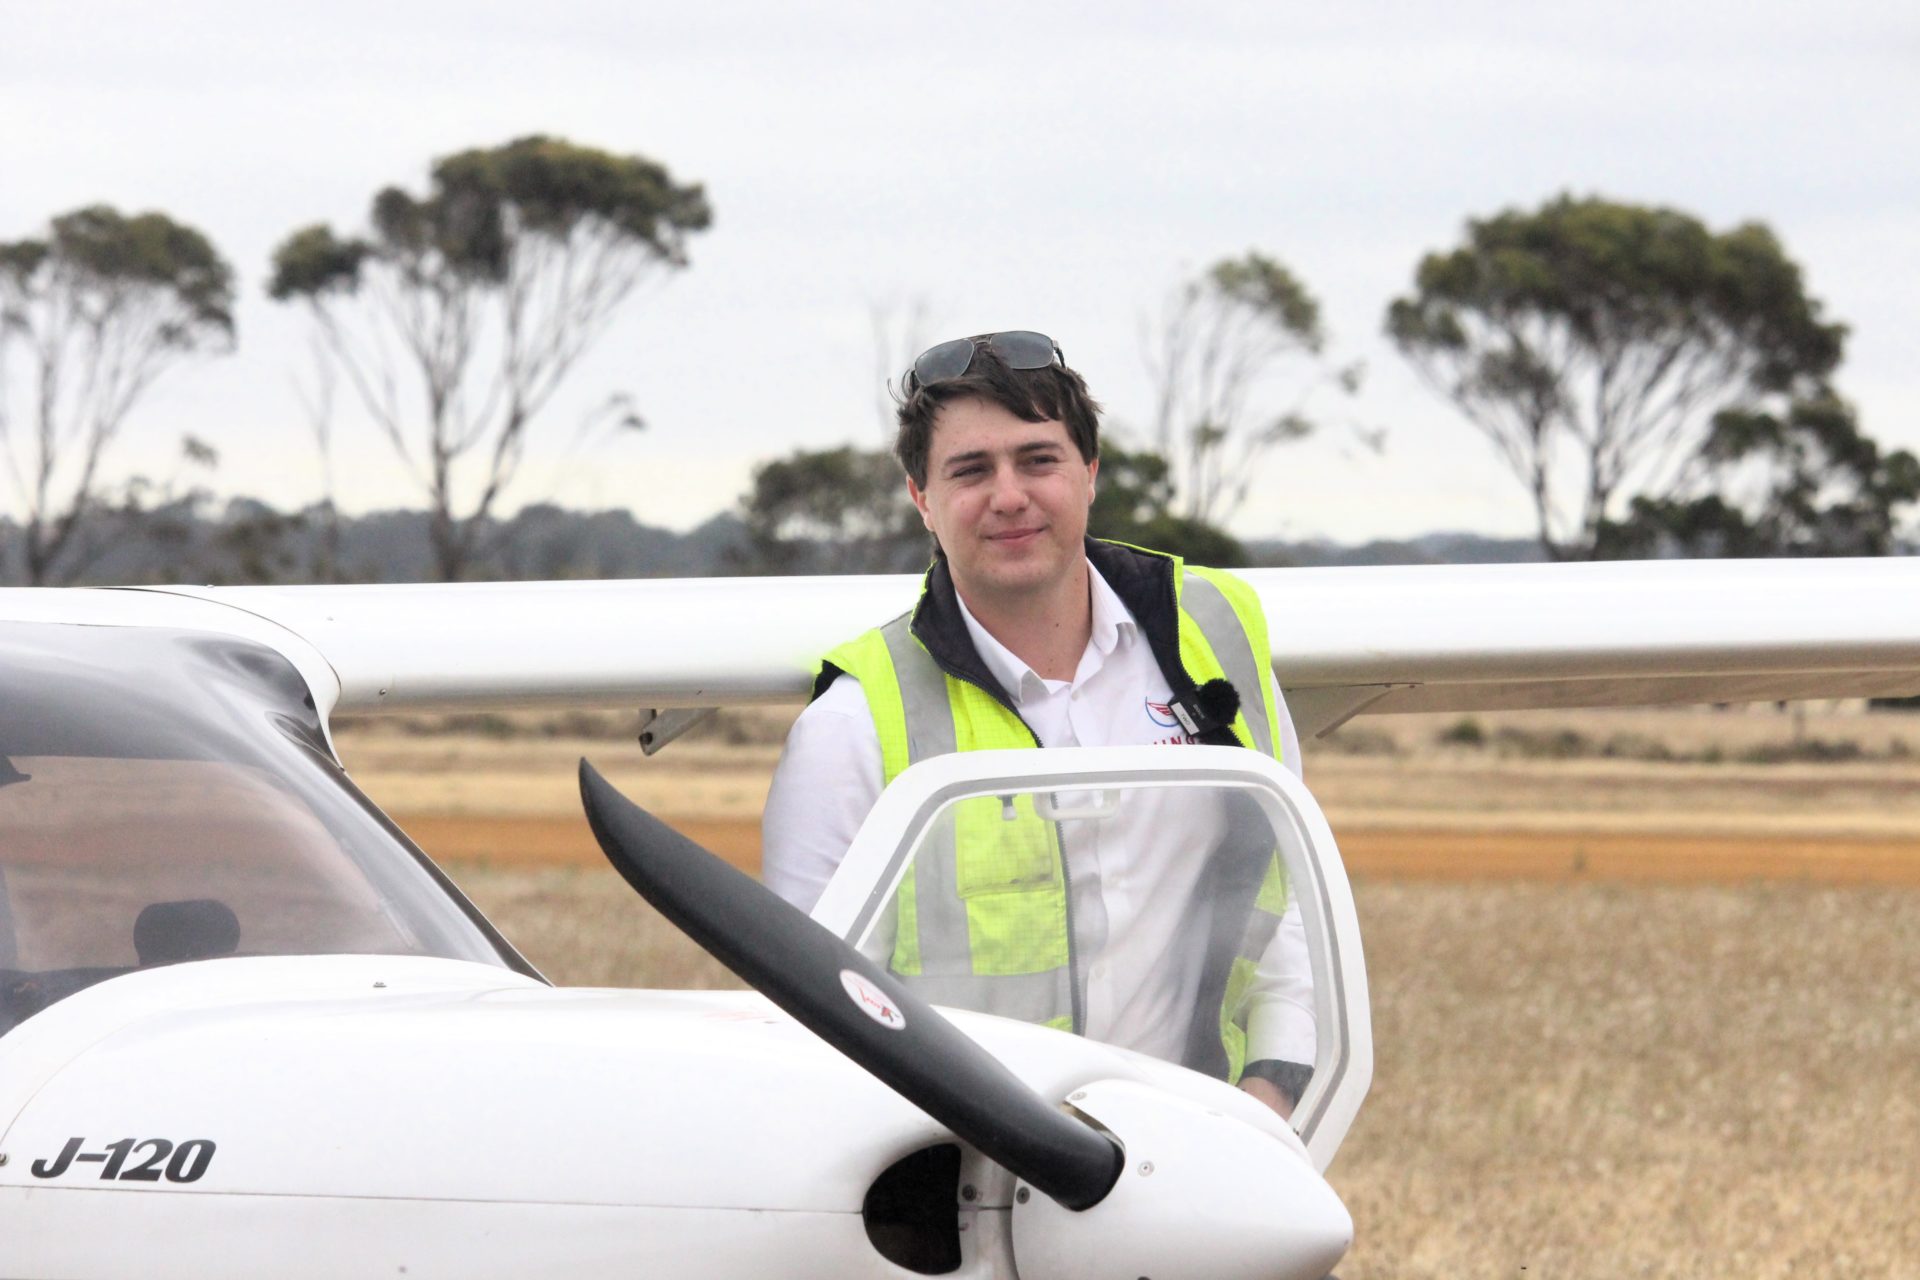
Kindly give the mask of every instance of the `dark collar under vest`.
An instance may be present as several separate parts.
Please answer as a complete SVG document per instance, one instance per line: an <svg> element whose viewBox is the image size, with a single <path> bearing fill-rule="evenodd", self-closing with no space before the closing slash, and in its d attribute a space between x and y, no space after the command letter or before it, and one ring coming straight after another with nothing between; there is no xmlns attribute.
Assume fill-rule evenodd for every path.
<svg viewBox="0 0 1920 1280"><path fill-rule="evenodd" d="M1176 559L1169 555L1089 538L1086 543L1087 558L1134 618L1178 703L1196 707L1208 699L1197 698L1195 686L1179 657L1179 612L1175 579ZM976 650L962 614L947 561L940 556L930 568L910 628L914 636L942 670L985 691L1012 711L1016 705Z"/></svg>

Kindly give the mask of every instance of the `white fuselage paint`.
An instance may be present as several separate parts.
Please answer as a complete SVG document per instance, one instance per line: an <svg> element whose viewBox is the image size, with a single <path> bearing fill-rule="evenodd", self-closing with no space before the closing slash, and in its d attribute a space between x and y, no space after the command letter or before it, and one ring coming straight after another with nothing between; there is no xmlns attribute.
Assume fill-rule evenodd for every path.
<svg viewBox="0 0 1920 1280"><path fill-rule="evenodd" d="M218 960L145 971L100 984L48 1008L0 1041L0 1275L79 1277L253 1275L529 1276L581 1272L715 1277L901 1275L867 1240L860 1209L872 1180L904 1154L951 1139L940 1126L753 993L557 990L492 966L416 958L344 956ZM1274 1187L1273 1211L1305 1234L1261 1274L1303 1274L1343 1252L1351 1225L1289 1129L1235 1090L1174 1067L1043 1029L958 1013L956 1022L1047 1097L1114 1080L1245 1133L1253 1164L1223 1160L1214 1176ZM36 1177L74 1137L94 1151L119 1138L205 1139L217 1145L203 1177L193 1183L102 1181L98 1162ZM1011 1179L969 1155L974 1199L962 1205L963 1275L1012 1275Z"/></svg>

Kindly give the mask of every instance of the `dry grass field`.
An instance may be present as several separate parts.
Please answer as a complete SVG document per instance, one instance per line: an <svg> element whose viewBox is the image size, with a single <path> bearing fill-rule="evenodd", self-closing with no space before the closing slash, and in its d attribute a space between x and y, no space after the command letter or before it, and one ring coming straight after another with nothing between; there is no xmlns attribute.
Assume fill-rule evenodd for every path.
<svg viewBox="0 0 1920 1280"><path fill-rule="evenodd" d="M1358 1222L1358 1243L1343 1276L1846 1277L1920 1275L1920 937L1912 927L1920 893L1908 888L1749 884L1739 886L1370 882L1358 886L1372 988L1378 1063L1372 1096L1331 1175Z"/></svg>
<svg viewBox="0 0 1920 1280"><path fill-rule="evenodd" d="M1806 716L1700 712L1481 717L1469 731L1454 718L1363 721L1308 751L1308 772L1352 869L1369 962L1377 1066L1372 1095L1331 1174L1359 1224L1343 1277L1920 1277L1920 850L1920 717L1834 711ZM411 733L389 724L347 730L340 745L357 779L427 846L549 977L568 984L733 985L732 979L662 923L598 862L573 799L572 762L585 752L636 798L748 867L757 863L757 814L781 725L763 716L643 760L628 738L489 724L490 736Z"/></svg>

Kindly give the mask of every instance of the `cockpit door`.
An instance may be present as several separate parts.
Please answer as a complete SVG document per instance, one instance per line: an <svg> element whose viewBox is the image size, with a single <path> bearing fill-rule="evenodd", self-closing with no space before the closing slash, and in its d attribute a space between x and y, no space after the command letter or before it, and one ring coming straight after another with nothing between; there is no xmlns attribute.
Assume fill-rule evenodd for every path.
<svg viewBox="0 0 1920 1280"><path fill-rule="evenodd" d="M929 999L1074 1029L1216 1075L1231 1074L1225 1056L1237 1050L1261 1056L1259 1013L1240 1047L1217 1027L1223 1007L1285 1009L1287 990L1261 1004L1275 960L1312 975L1291 987L1300 1010L1311 1009L1311 1076L1291 1119L1319 1168L1329 1165L1371 1083L1372 1053L1365 969L1350 887L1328 824L1306 787L1277 761L1243 749L1199 745L969 752L928 759L904 771L881 795L813 912L814 918L898 973L918 968L931 930L974 931L976 952L994 942L996 960L930 977ZM1049 904L1065 909L1071 945L1011 963L1023 912L1048 920ZM902 915L911 915L912 943L901 946ZM1259 992L1246 994L1247 978L1258 971Z"/></svg>

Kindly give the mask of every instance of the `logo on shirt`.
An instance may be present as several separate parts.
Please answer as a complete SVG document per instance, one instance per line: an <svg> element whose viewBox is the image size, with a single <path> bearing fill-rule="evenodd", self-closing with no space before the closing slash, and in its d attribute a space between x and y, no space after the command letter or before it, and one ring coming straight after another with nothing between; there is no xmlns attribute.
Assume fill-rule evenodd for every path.
<svg viewBox="0 0 1920 1280"><path fill-rule="evenodd" d="M1150 699L1145 699L1145 710L1151 722L1161 727L1177 727L1179 722L1169 704L1156 702Z"/></svg>

